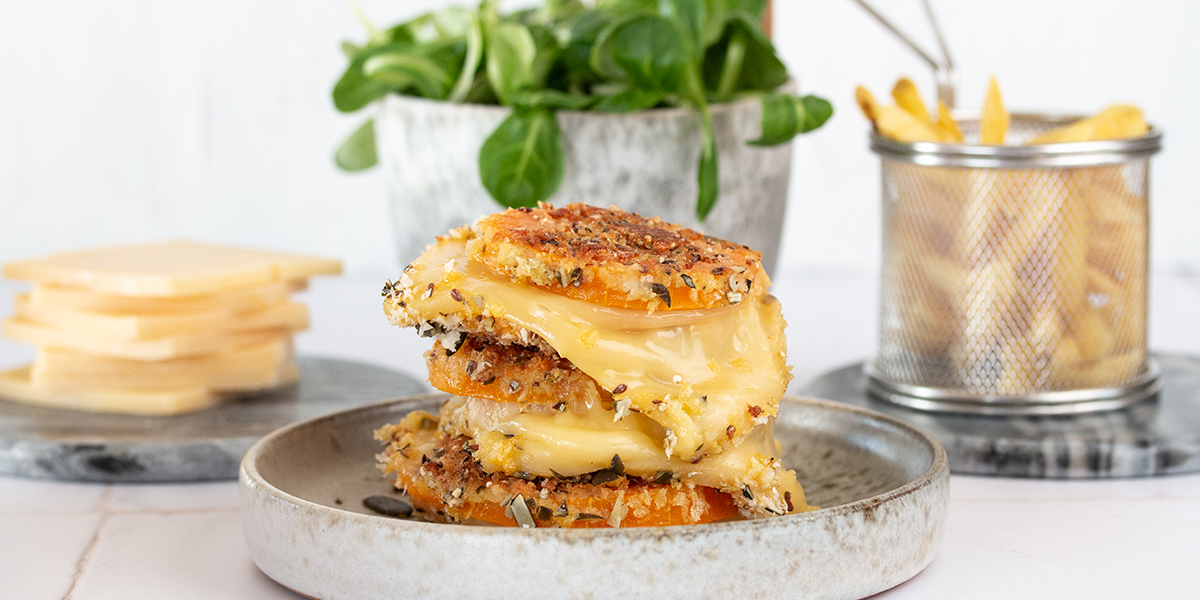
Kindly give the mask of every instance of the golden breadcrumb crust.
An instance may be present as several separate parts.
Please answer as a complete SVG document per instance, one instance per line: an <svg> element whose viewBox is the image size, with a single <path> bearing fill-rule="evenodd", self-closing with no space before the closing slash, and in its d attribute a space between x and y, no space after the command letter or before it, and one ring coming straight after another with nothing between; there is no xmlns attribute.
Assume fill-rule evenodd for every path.
<svg viewBox="0 0 1200 600"><path fill-rule="evenodd" d="M474 236L466 245L470 257L513 280L540 287L560 294L609 307L675 310L731 306L764 292L769 284L758 251L673 224L616 209L573 204L558 209L544 203L535 209L513 209L481 218L473 228Z"/></svg>
<svg viewBox="0 0 1200 600"><path fill-rule="evenodd" d="M584 528L683 525L738 518L738 511L731 497L714 489L681 483L653 483L638 478L621 476L601 485L579 479L531 478L486 473L471 455L472 443L468 437L450 435L437 429L437 416L420 411L408 414L399 424L386 426L376 432L376 437L388 445L379 458L384 472L396 475L395 486L409 494L414 506L436 521L482 521L499 525L516 526L524 522L527 526ZM524 502L526 510L521 510L514 502Z"/></svg>
<svg viewBox="0 0 1200 600"><path fill-rule="evenodd" d="M577 403L595 404L612 403L611 393L600 388L595 380L578 369L568 360L534 347L498 343L468 334L456 350L445 348L439 340L425 356L429 374L429 382L439 390L460 396L469 396L503 402L549 405L565 409Z"/></svg>

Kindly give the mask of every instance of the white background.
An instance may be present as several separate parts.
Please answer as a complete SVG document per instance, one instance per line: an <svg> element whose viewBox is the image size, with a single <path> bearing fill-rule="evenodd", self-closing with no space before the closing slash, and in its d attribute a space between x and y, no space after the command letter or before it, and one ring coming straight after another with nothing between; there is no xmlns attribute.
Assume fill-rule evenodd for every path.
<svg viewBox="0 0 1200 600"><path fill-rule="evenodd" d="M166 2L147 0L0 0L0 262L93 244L181 237L291 249L342 257L352 272L381 272L393 268L383 180L377 171L358 176L339 173L330 161L333 148L364 117L339 115L332 107L328 92L345 65L337 43L365 37L343 1L221 0ZM1193 238L1200 211L1195 193L1200 142L1200 3L1177 0L1012 0L1000 2L935 0L961 71L960 107L979 104L988 74L997 74L1011 109L1094 111L1113 101L1136 102L1166 134L1166 150L1153 162L1153 259L1155 270L1177 272L1200 266L1200 244ZM805 91L826 95L839 111L825 128L800 140L797 149L783 260L784 271L870 271L878 266L878 164L866 147L867 125L852 104L853 87L863 82L883 98L898 75L909 74L931 95L929 70L848 0L776 0L775 41ZM382 25L449 2L434 0L363 0L363 9ZM875 4L932 47L918 0L874 0Z"/></svg>

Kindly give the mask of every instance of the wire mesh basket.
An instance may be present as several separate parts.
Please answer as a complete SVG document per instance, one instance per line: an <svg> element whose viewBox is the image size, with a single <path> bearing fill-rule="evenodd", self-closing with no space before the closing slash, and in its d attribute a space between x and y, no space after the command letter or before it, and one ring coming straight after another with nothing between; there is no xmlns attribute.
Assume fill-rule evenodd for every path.
<svg viewBox="0 0 1200 600"><path fill-rule="evenodd" d="M882 158L883 242L882 296L878 354L867 370L870 392L879 397L919 409L994 414L1059 414L1118 408L1158 392L1158 374L1147 354L1148 187L1150 157L1161 148L1161 132L1126 140L1019 146L977 146L978 120L960 119L967 144L901 143L873 134L870 147ZM1016 145L1079 117L1014 114L1008 140Z"/></svg>

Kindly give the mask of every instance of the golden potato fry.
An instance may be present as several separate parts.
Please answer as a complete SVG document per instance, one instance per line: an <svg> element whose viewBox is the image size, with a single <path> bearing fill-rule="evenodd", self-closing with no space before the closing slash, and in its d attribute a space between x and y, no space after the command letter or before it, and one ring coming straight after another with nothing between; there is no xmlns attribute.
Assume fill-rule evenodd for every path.
<svg viewBox="0 0 1200 600"><path fill-rule="evenodd" d="M1093 117L1086 118L1064 127L1052 130L1034 138L1028 144L1044 144L1123 139L1145 135L1149 130L1149 126L1144 119L1143 113L1138 107L1130 105L1112 105Z"/></svg>
<svg viewBox="0 0 1200 600"><path fill-rule="evenodd" d="M1033 389L1042 389L1050 379L1050 374L1044 365L1052 360L1055 347L1065 336L1058 310L1049 302L1036 308L1036 313L1026 334L1010 341L1004 348L1001 354L1004 364L1004 372L1001 380L1002 392L1017 395L1023 394Z"/></svg>
<svg viewBox="0 0 1200 600"><path fill-rule="evenodd" d="M1073 315L1072 328L1081 352L1087 360L1098 360L1108 357L1115 347L1116 339L1109 324L1098 311L1084 309Z"/></svg>
<svg viewBox="0 0 1200 600"><path fill-rule="evenodd" d="M944 102L938 100L938 116L937 125L955 141L960 143L964 142L964 137L957 123L951 115L949 109Z"/></svg>
<svg viewBox="0 0 1200 600"><path fill-rule="evenodd" d="M873 123L877 122L878 103L871 92L861 85L856 87L855 95L856 102L863 113Z"/></svg>
<svg viewBox="0 0 1200 600"><path fill-rule="evenodd" d="M987 93L984 103L980 126L981 143L987 145L1003 145L1011 121L1011 117L1005 108L996 79L993 75L990 79Z"/></svg>
<svg viewBox="0 0 1200 600"><path fill-rule="evenodd" d="M905 77L898 80L892 91L892 96L898 106L920 120L929 123L933 122L928 111L917 90L914 83L909 79Z"/></svg>
<svg viewBox="0 0 1200 600"><path fill-rule="evenodd" d="M929 122L922 121L898 106L888 106L886 107L878 107L876 125L881 134L900 142L951 142L950 136Z"/></svg>
<svg viewBox="0 0 1200 600"><path fill-rule="evenodd" d="M1141 351L1130 351L1113 355L1095 361L1085 362L1077 365L1067 374L1073 382L1073 387L1083 388L1112 385L1116 382L1124 382L1136 375L1145 360L1145 353Z"/></svg>
<svg viewBox="0 0 1200 600"><path fill-rule="evenodd" d="M864 86L857 86L856 91L856 101L861 110L873 123L878 133L886 137L903 142L940 142L951 141L950 137L942 132L930 122L920 120L899 106L880 106L870 92Z"/></svg>

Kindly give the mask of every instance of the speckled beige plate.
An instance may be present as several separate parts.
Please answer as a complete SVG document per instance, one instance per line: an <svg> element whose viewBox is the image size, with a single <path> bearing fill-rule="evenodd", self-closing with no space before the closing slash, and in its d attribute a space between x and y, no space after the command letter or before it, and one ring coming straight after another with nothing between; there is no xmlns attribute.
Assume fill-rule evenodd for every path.
<svg viewBox="0 0 1200 600"><path fill-rule="evenodd" d="M621 598L830 598L861 598L892 587L914 576L932 560L943 535L948 505L949 474L945 452L933 438L898 421L872 411L819 400L784 398L777 427L786 465L796 470L811 503L824 510L767 519L692 526L606 530L521 529L424 523L378 516L361 506L363 497L393 492L374 464L379 448L372 431L414 409L433 409L445 396L433 395L389 402L326 416L280 429L261 440L245 455L240 474L242 520L251 556L262 572L288 588L319 600L395 600L415 598Z"/></svg>

